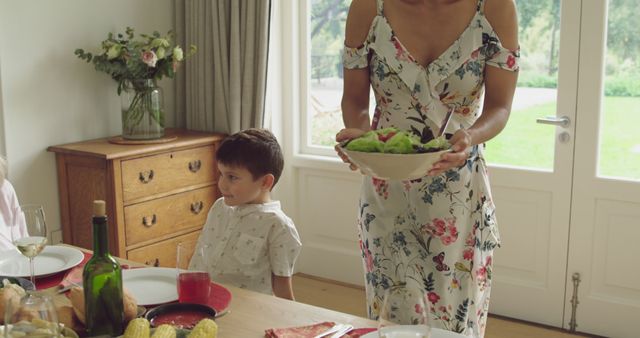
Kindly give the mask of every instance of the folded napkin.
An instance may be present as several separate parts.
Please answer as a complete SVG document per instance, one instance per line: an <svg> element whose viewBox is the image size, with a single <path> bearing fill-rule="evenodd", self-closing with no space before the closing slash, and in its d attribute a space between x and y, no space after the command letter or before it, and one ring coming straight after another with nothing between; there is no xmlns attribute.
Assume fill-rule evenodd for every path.
<svg viewBox="0 0 640 338"><path fill-rule="evenodd" d="M83 278L82 278L84 266L86 264L81 264L69 270L60 283L59 282L60 287L64 288L69 286L72 285L79 285L81 286L83 282Z"/></svg>
<svg viewBox="0 0 640 338"><path fill-rule="evenodd" d="M319 334L329 329L336 324L333 322L323 322L321 323L305 326L285 328L281 328L269 329L265 331L265 338L312 338ZM356 338L375 330L375 328L364 328L360 329L355 329L344 335L341 337Z"/></svg>

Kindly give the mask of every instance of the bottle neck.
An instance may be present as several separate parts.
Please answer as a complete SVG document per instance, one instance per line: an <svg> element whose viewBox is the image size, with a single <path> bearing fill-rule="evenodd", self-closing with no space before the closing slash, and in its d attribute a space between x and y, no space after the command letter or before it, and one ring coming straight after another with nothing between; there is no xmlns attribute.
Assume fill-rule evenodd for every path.
<svg viewBox="0 0 640 338"><path fill-rule="evenodd" d="M107 217L93 217L93 247L94 255L104 256L109 254L108 240L108 236Z"/></svg>

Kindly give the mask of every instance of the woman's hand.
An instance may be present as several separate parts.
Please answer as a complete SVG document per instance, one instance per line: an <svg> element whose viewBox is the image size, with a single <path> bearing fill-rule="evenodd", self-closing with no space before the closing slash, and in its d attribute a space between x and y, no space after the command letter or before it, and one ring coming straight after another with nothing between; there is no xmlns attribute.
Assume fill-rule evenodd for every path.
<svg viewBox="0 0 640 338"><path fill-rule="evenodd" d="M341 142L350 140L359 137L365 133L366 131L360 129L354 128L346 128L339 131L336 135L336 142L340 143ZM356 165L350 162L347 156L343 153L338 144L334 148L342 160L344 162L349 164L350 169L354 171L359 169Z"/></svg>
<svg viewBox="0 0 640 338"><path fill-rule="evenodd" d="M470 147L472 144L471 136L468 130L464 129L460 129L455 132L449 141L452 145L451 152L444 153L439 161L434 164L432 168L428 173L429 176L436 176L452 168L464 166L470 154Z"/></svg>

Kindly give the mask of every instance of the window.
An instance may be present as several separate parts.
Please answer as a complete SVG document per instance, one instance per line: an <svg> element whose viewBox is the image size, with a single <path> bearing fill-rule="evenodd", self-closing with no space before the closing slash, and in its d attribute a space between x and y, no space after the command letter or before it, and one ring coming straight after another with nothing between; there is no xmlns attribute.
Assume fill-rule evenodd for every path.
<svg viewBox="0 0 640 338"><path fill-rule="evenodd" d="M302 91L303 95L306 91L306 101L301 118L302 129L301 138L303 152L312 154L333 155L333 147L335 143L335 134L343 128L342 115L340 104L342 96L343 78L342 54L344 43L344 33L347 16L351 0L308 0L301 4L302 17L306 19L300 22L305 26L302 30L307 47L305 60L306 64L307 74L302 80L303 86L307 89ZM370 111L374 108L374 98L371 94Z"/></svg>

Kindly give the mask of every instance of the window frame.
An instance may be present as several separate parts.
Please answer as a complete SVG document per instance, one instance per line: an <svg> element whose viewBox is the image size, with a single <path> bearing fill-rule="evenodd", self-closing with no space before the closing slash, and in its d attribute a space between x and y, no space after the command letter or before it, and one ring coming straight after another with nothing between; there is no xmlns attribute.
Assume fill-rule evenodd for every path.
<svg viewBox="0 0 640 338"><path fill-rule="evenodd" d="M311 135L310 130L312 117L310 114L312 110L310 103L311 86L310 85L311 63L310 59L311 55L311 41L309 36L310 26L310 13L311 5L310 0L299 1L298 15L299 47L299 58L300 62L299 73L299 95L300 99L299 106L299 135L298 144L300 154L327 157L336 157L334 149L330 147L315 145L311 144Z"/></svg>

